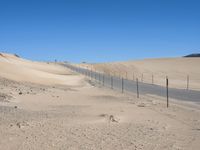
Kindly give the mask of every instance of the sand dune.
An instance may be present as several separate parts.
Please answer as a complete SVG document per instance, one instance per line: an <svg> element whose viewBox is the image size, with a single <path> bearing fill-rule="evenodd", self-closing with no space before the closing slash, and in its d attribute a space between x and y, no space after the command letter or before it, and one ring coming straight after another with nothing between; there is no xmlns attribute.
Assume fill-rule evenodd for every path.
<svg viewBox="0 0 200 150"><path fill-rule="evenodd" d="M110 63L92 64L81 64L81 67L82 66L94 69L98 71L103 72L114 75L119 76L126 78L126 72L127 74L127 78L132 80L137 78L141 81L148 83L152 83L152 74L153 76L153 80L154 84L162 85L165 86L165 82L166 76L168 76L170 83L170 87L185 89L187 86L187 77L189 74L189 81L190 79L189 88L195 90L200 90L200 71L199 67L200 63L200 58L162 58L160 59L148 59L135 61L119 62Z"/></svg>
<svg viewBox="0 0 200 150"><path fill-rule="evenodd" d="M176 102L172 102L175 100L170 99L170 107L166 109L166 104L165 99L157 96L141 95L138 100L135 94L125 94L106 88L91 80L58 65L39 62L33 62L8 54L0 54L0 143L0 150L14 150L12 149L23 150L31 149L40 150L55 150L59 149L63 150L67 149L72 150L113 150L172 150L199 150L200 145L199 141L200 137L200 106L186 103ZM124 69L126 65L122 63L119 69ZM106 64L109 72L110 64ZM117 65L111 65L115 70ZM104 65L102 68L106 69Z"/></svg>
<svg viewBox="0 0 200 150"><path fill-rule="evenodd" d="M23 59L11 54L0 53L0 67L1 71L0 72L0 76L9 79L17 81L31 82L41 84L56 84L73 85L77 85L81 84L82 80L80 77L74 76L68 76L73 74L71 71L64 67L51 63L39 62L35 62Z"/></svg>

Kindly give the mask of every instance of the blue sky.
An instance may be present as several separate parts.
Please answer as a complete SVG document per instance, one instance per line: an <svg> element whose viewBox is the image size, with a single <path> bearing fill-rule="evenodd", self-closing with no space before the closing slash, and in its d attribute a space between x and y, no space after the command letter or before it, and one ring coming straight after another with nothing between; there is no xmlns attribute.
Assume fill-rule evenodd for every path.
<svg viewBox="0 0 200 150"><path fill-rule="evenodd" d="M175 57L187 54L200 52L200 0L36 0L32 1L24 0L0 0L0 52L16 53L23 57L34 60L41 60L48 61L56 59L59 60L66 60L74 62L79 62L83 61L92 62L101 62L116 61L138 59L160 57Z"/></svg>

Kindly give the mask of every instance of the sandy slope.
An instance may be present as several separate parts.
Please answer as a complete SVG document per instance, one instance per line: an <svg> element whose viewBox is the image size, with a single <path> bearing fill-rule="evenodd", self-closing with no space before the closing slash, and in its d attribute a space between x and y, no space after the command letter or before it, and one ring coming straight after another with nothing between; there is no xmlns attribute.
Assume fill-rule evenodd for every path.
<svg viewBox="0 0 200 150"><path fill-rule="evenodd" d="M74 85L79 85L82 79L81 78L76 76L72 76L72 72L66 68L51 63L51 64L40 62L34 62L19 58L11 54L0 53L0 67L1 71L0 72L0 76L9 79L17 81L23 81L36 83L41 84L47 84L47 85L51 84L55 84Z"/></svg>
<svg viewBox="0 0 200 150"><path fill-rule="evenodd" d="M16 60L12 67L11 62L6 62L2 59L1 65L4 63L13 69L16 74L12 75L9 69L2 69L1 75L8 74L7 79L0 76L0 150L25 150L29 149L38 150L42 150L46 149L51 150L63 150L67 149L72 150L101 150L99 149L108 150L114 149L117 150L172 150L198 150L200 146L200 106L193 107L193 105L174 103L170 102L170 108L166 108L165 101L161 98L153 96L142 96L138 100L135 95L122 94L100 86L80 75L75 74L68 70L56 65L32 62L12 57L5 61ZM40 74L36 74L38 80L32 82L31 77L31 73L27 72L33 70L37 72L39 70L46 74L51 74L53 82L46 79L40 81L41 77ZM21 63L26 72L22 73L27 79L22 79L18 71L15 71L14 68L18 66L19 71L21 69L20 64ZM62 77L58 79L54 77L64 73L68 84L59 83L64 80Z"/></svg>
<svg viewBox="0 0 200 150"><path fill-rule="evenodd" d="M122 76L126 79L126 74L127 72L127 77L132 80L138 78L141 82L142 80L142 75L143 77L143 82L150 83L152 83L152 74L154 77L154 84L163 85L164 87L165 83L165 79L167 75L170 81L170 86L172 87L184 89L187 87L187 77L189 74L190 82L189 89L200 90L200 71L199 67L200 63L200 58L164 58L162 59L148 59L135 61L121 62L109 63L97 64L93 64L92 67L88 64L80 64L83 66L90 68L95 69L99 71L104 72L118 76Z"/></svg>
<svg viewBox="0 0 200 150"><path fill-rule="evenodd" d="M198 150L200 145L199 143L200 137L200 114L199 109L179 105L171 103L169 109L166 108L164 101L156 97L152 98L142 97L138 100L134 95L124 95L101 87L97 88L87 84L83 87L50 86L16 82L0 78L1 97L0 108L0 149L5 150L20 149L18 150L37 149L53 149L51 150L63 149L80 150L78 149L88 150L93 149L98 150L103 149L108 150L112 149L119 150L125 149L136 150L144 149L145 150ZM18 95L21 90L22 94Z"/></svg>

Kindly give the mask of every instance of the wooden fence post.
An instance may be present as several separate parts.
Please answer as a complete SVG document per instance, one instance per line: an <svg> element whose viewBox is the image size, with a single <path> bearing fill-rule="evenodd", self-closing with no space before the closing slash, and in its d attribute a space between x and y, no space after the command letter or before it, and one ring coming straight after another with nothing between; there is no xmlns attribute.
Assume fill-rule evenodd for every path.
<svg viewBox="0 0 200 150"><path fill-rule="evenodd" d="M124 80L122 76L122 93L124 93Z"/></svg>
<svg viewBox="0 0 200 150"><path fill-rule="evenodd" d="M99 77L99 84L101 84L100 79L100 73L98 73Z"/></svg>
<svg viewBox="0 0 200 150"><path fill-rule="evenodd" d="M154 83L154 75L152 75L152 86Z"/></svg>
<svg viewBox="0 0 200 150"><path fill-rule="evenodd" d="M104 77L104 73L103 75L103 87L104 85L105 80Z"/></svg>
<svg viewBox="0 0 200 150"><path fill-rule="evenodd" d="M91 79L92 81L93 77L92 67L90 71L91 73Z"/></svg>
<svg viewBox="0 0 200 150"><path fill-rule="evenodd" d="M142 83L143 81L143 74L142 72L141 81Z"/></svg>
<svg viewBox="0 0 200 150"><path fill-rule="evenodd" d="M138 78L136 78L136 82L137 90L137 98L139 98L139 87Z"/></svg>
<svg viewBox="0 0 200 150"><path fill-rule="evenodd" d="M187 90L189 90L189 75L187 75Z"/></svg>
<svg viewBox="0 0 200 150"><path fill-rule="evenodd" d="M169 93L168 88L169 84L168 77L166 77L166 90L167 102L167 109L169 106Z"/></svg>
<svg viewBox="0 0 200 150"><path fill-rule="evenodd" d="M113 89L113 77L111 75L111 89Z"/></svg>

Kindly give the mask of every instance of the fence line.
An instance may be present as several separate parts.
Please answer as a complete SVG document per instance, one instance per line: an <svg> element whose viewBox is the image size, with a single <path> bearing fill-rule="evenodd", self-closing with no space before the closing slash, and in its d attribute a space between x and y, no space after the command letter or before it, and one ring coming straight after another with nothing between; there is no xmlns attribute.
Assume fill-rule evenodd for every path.
<svg viewBox="0 0 200 150"><path fill-rule="evenodd" d="M136 93L138 98L140 94L145 95L155 95L163 97L167 97L167 107L168 105L169 98L171 98L181 100L185 100L189 101L198 102L200 101L200 91L186 90L189 89L189 74L187 77L187 89L184 90L172 88L169 88L169 80L167 77L166 82L166 87L161 86L157 85L154 84L154 77L152 73L152 83L148 84L149 83L143 83L143 73L142 76L142 82L139 82L138 78L136 77L134 73L133 74L133 80L125 79L122 77L113 76L112 74L109 75L103 72L98 72L79 67L76 67L70 64L62 64L70 69L84 75L88 76L89 78L93 79L104 86L116 90L123 92L121 93L128 92Z"/></svg>

